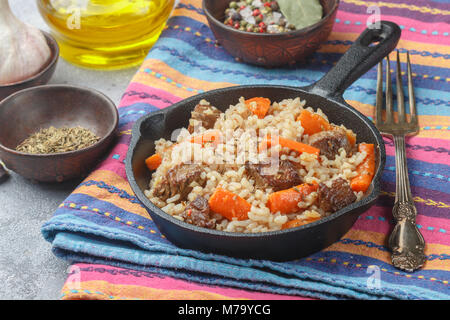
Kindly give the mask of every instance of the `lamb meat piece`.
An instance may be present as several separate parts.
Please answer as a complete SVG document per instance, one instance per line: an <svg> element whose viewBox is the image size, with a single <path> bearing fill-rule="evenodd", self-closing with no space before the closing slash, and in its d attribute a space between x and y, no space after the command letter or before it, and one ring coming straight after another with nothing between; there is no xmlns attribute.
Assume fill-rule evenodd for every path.
<svg viewBox="0 0 450 320"><path fill-rule="evenodd" d="M356 201L356 197L349 184L346 180L342 178L338 178L332 182L331 187L327 187L325 184L321 183L319 184L318 197L318 204L320 208L324 211L333 213L347 206Z"/></svg>
<svg viewBox="0 0 450 320"><path fill-rule="evenodd" d="M180 194L180 200L184 200L188 194L192 191L192 187L190 187L190 184L195 181L200 185L204 186L207 181L200 176L203 171L200 165L196 164L180 164L168 170L167 175L167 179L170 187L171 193L171 197L175 196L176 194Z"/></svg>
<svg viewBox="0 0 450 320"><path fill-rule="evenodd" d="M198 196L194 200L187 205L184 212L183 211L182 216L185 220L184 221L197 226L212 229L214 229L216 225L216 219L211 218L209 205L207 200L203 196Z"/></svg>
<svg viewBox="0 0 450 320"><path fill-rule="evenodd" d="M326 156L330 160L334 160L339 153L339 148L344 148L348 155L351 151L352 147L347 137L345 130L341 128L337 128L327 131L322 131L314 134L309 137L309 144L314 147L320 149L320 154Z"/></svg>
<svg viewBox="0 0 450 320"><path fill-rule="evenodd" d="M163 177L160 181L153 186L153 195L165 201L170 197L171 193L170 187L167 181L167 177Z"/></svg>
<svg viewBox="0 0 450 320"><path fill-rule="evenodd" d="M182 163L184 164L179 164L168 170L166 174L161 180L154 188L154 194L164 200L166 200L170 197L180 194L180 199L177 201L182 201L186 199L187 195L192 191L191 183L195 181L202 186L206 183L206 179L203 179L201 174L203 170L200 165L196 164L186 164Z"/></svg>
<svg viewBox="0 0 450 320"><path fill-rule="evenodd" d="M206 101L202 100L194 109L191 114L191 118L189 121L188 131L193 134L195 127L200 126L204 127L206 129L210 129L214 128L215 123L220 116L222 112L213 106L212 106Z"/></svg>
<svg viewBox="0 0 450 320"><path fill-rule="evenodd" d="M261 188L272 187L274 191L277 191L291 188L292 187L301 184L303 181L298 172L296 168L290 161L286 160L281 160L278 165L278 169L277 172L273 172L270 164L252 164L248 162L245 165L247 173L254 178L257 186Z"/></svg>

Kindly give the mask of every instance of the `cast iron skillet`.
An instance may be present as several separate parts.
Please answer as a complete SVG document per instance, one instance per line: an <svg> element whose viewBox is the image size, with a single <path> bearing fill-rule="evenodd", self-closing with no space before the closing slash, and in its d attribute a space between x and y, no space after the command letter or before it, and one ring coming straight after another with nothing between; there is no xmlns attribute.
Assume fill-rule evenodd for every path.
<svg viewBox="0 0 450 320"><path fill-rule="evenodd" d="M126 171L129 182L138 199L143 203L156 225L169 241L180 247L236 257L284 261L304 257L321 250L337 241L352 227L358 216L373 205L380 192L380 179L385 163L385 148L381 135L369 119L347 104L342 97L344 90L363 74L380 61L394 49L400 37L401 31L395 23L382 21L379 29L366 29L332 69L324 77L314 84L306 87L299 88L287 86L267 85L254 85L238 86L209 91L186 99L160 111L144 116L136 122L132 130L132 138L126 160ZM178 128L187 127L191 112L201 99L205 99L223 111L232 104L236 104L241 96L248 98L259 96L268 97L272 101L281 101L282 99L300 97L306 100L308 106L315 108L320 107L332 123L343 124L354 131L357 135L358 142L374 143L377 147L376 170L372 184L362 200L352 204L327 217L300 227L264 233L232 233L202 228L177 220L157 207L145 197L144 190L148 189L151 173L144 164L144 159L155 152L154 141L161 138L170 139L173 132Z"/></svg>

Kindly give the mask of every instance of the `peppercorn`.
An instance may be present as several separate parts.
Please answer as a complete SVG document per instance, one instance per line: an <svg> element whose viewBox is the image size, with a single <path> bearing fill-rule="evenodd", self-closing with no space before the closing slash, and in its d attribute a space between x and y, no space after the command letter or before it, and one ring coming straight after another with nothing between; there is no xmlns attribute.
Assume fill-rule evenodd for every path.
<svg viewBox="0 0 450 320"><path fill-rule="evenodd" d="M276 1L272 1L270 4L270 8L275 11L278 11L280 9L278 3Z"/></svg>
<svg viewBox="0 0 450 320"><path fill-rule="evenodd" d="M286 27L291 30L294 30L295 28L295 26L293 24L289 23L289 25L288 23Z"/></svg>
<svg viewBox="0 0 450 320"><path fill-rule="evenodd" d="M242 20L242 17L240 13L236 12L234 12L231 17L233 20L238 21Z"/></svg>
<svg viewBox="0 0 450 320"><path fill-rule="evenodd" d="M287 32L296 29L294 25L288 22L281 12L278 2L274 0L262 0L256 2L253 0L236 0L230 2L228 7L225 11L225 18L224 23L234 28L242 31L263 33L264 32L274 33L281 32ZM254 24L248 22L240 13L243 10L250 10L251 14L254 18ZM267 18L267 21L273 20L272 18L273 12L281 13L281 16L278 22L270 22L270 29L265 21ZM259 2L257 6L253 5Z"/></svg>

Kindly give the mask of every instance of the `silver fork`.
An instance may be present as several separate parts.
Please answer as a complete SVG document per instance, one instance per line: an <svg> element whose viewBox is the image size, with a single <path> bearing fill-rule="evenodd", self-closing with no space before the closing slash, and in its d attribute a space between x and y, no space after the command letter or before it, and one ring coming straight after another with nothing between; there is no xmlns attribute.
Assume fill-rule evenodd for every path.
<svg viewBox="0 0 450 320"><path fill-rule="evenodd" d="M384 134L392 135L395 146L396 182L396 190L395 203L392 211L396 224L389 238L389 246L391 250L391 258L392 262L395 267L405 271L411 272L421 267L426 262L426 257L424 253L425 243L424 239L416 225L416 217L417 213L411 193L408 174L405 145L405 135L418 133L419 129L413 86L409 52L407 52L407 69L410 115L409 123L406 118L403 88L401 72L399 51L397 49L397 59L396 78L398 109L398 121L394 121L392 90L389 56L386 60L386 114L385 121L382 120L383 96L383 78L382 61L378 66L376 106L376 127Z"/></svg>

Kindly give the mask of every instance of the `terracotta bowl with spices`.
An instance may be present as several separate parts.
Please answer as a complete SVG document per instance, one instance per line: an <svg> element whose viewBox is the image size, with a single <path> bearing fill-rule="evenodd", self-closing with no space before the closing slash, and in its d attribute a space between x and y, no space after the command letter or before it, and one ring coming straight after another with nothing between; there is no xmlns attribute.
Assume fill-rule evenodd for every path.
<svg viewBox="0 0 450 320"><path fill-rule="evenodd" d="M11 95L0 102L0 158L9 169L31 180L43 182L60 182L82 176L91 171L97 162L115 139L118 122L118 113L115 104L103 94L93 89L67 85L45 85L22 90ZM17 151L18 146L35 134L52 127L60 129L67 128L78 130L66 139L78 140L80 134L90 133L98 137L90 145L81 148L71 147L74 151L62 151L58 150L47 153L40 153ZM47 132L45 138L51 141L56 138ZM84 146L82 140L77 146Z"/></svg>
<svg viewBox="0 0 450 320"><path fill-rule="evenodd" d="M203 0L203 9L207 18L210 27L220 45L239 61L262 66L273 67L288 65L303 61L318 49L322 43L326 41L330 34L334 24L339 2L339 0L319 0L322 7L322 18L317 22L307 27L290 31L287 27L285 32L276 33L260 32L250 32L246 30L240 30L232 25L225 24L226 18L225 11L230 8L231 1Z"/></svg>

